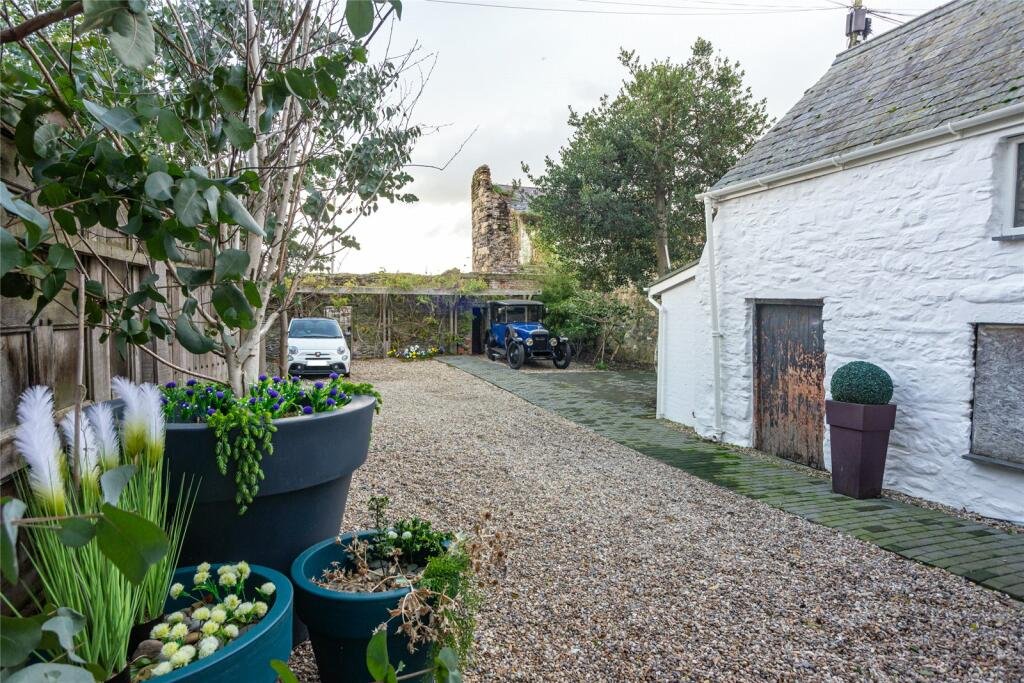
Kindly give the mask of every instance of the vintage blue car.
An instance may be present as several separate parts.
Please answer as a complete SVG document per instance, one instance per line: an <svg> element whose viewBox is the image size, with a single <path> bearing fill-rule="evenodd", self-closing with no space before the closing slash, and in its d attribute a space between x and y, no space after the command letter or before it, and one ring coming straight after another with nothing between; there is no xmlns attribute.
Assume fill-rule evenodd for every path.
<svg viewBox="0 0 1024 683"><path fill-rule="evenodd" d="M494 360L504 357L512 369L519 369L527 359L551 360L556 368L565 369L571 363L572 351L568 338L551 334L543 325L545 308L542 302L523 300L489 301L485 309L482 346L488 358Z"/></svg>

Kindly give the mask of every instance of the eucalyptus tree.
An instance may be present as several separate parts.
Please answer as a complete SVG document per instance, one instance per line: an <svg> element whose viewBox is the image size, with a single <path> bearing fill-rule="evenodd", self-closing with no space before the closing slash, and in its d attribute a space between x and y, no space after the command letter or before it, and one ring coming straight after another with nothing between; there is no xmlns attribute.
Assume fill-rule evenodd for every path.
<svg viewBox="0 0 1024 683"><path fill-rule="evenodd" d="M604 95L596 108L581 114L570 110L571 138L556 159L546 158L542 174L530 178L542 191L531 203L531 211L538 215L537 235L588 283L605 288L643 283L655 274L666 273L672 260L685 261L699 256L703 243L703 208L693 197L718 180L766 128L765 101L754 99L738 64L715 54L710 42L698 38L687 61L679 64L666 60L642 64L633 52L621 51L619 60L629 74L614 99Z"/></svg>
<svg viewBox="0 0 1024 683"><path fill-rule="evenodd" d="M2 294L36 300L36 316L67 288L90 325L101 327L122 352L131 344L156 357L150 340L174 338L191 353L213 353L225 359L230 383L237 392L257 376L261 342L296 293L297 274L328 266L337 250L352 247L351 225L386 201L416 201L402 190L412 179L404 169L421 131L409 118L425 81L410 86L406 77L421 58L415 52L369 60L368 49L379 29L402 16L400 0L168 0L147 6L145 0L88 0L61 3L49 12L32 15L12 0L5 15L2 122L15 144L16 161L31 180L0 185L0 202L8 215L2 238ZM150 274L136 287L119 275L98 245L110 238L124 239L148 261ZM108 286L87 277L82 253L101 263ZM156 359L181 371L169 358Z"/></svg>

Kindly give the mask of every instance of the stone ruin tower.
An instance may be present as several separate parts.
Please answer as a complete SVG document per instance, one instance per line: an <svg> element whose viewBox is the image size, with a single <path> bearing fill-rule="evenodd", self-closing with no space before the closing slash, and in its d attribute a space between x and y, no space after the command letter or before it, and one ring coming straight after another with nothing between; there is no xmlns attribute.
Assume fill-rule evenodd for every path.
<svg viewBox="0 0 1024 683"><path fill-rule="evenodd" d="M517 212L511 205L514 195L511 188L492 184L490 168L483 164L474 172L471 187L472 227L472 271L482 273L513 273L520 270L524 262L524 246L529 254L529 240Z"/></svg>

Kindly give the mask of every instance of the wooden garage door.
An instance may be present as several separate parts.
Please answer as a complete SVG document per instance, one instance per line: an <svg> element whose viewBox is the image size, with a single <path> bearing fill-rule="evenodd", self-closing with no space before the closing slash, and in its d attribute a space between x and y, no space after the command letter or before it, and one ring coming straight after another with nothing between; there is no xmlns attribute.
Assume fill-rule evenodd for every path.
<svg viewBox="0 0 1024 683"><path fill-rule="evenodd" d="M824 352L821 303L816 301L802 302L756 303L754 371L755 377L756 445L761 450L817 468L823 467L824 389Z"/></svg>

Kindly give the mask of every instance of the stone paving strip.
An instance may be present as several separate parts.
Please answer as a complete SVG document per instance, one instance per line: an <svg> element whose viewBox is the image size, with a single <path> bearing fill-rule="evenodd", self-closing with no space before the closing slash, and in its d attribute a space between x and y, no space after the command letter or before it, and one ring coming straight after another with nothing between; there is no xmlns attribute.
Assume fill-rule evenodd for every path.
<svg viewBox="0 0 1024 683"><path fill-rule="evenodd" d="M825 526L832 527L913 560L938 567L1024 601L1024 534L1011 534L936 511L886 499L859 501L832 493L830 482L766 460L753 458L724 446L698 441L653 420L654 379L649 373L579 372L563 375L556 372L513 372L504 365L473 356L451 356L444 361L538 405L591 428L606 437L721 486ZM620 383L624 391L615 390Z"/></svg>
<svg viewBox="0 0 1024 683"><path fill-rule="evenodd" d="M641 446L662 432L653 419L635 420L633 415L650 414L645 385L631 377L568 371L519 388L556 412L549 412L455 368L433 361L408 363L358 361L355 378L372 382L384 393L384 408L375 422L370 458L354 475L344 529L364 527L371 522L365 505L372 494L389 494L396 515L421 515L448 529L468 529L483 511L490 511L511 536L507 576L488 590L478 618L476 660L465 672L466 681L852 681L856 680L1007 681L1024 679L1024 604L940 569L913 562L851 536L782 511L633 450L557 414L575 400L582 403L572 417L620 425L620 438ZM706 476L733 477L768 497L786 480L804 507L815 507L813 483L772 470L770 486L728 472L758 465L723 450L720 459L705 459ZM296 648L291 661L301 680L317 681L308 644ZM704 445L684 444L676 433L661 445L680 459L697 456ZM571 389L587 374L607 378L594 387L604 398ZM824 503L805 514L839 517L849 511ZM875 526L884 509L857 511ZM621 400L618 412L592 408ZM934 518L922 514L913 524ZM530 382L523 372L515 381Z"/></svg>

